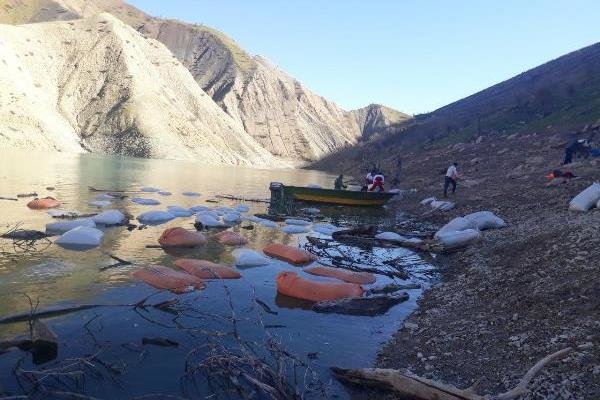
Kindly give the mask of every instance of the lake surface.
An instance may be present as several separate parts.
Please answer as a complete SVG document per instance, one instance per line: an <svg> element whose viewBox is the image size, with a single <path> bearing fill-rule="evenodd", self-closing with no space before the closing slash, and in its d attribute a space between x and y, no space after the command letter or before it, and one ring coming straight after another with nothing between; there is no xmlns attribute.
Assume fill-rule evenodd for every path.
<svg viewBox="0 0 600 400"><path fill-rule="evenodd" d="M200 258L228 264L233 264L232 248L218 244L207 232L208 243L199 249L169 254L159 248L151 248L165 228L179 226L193 229L194 217L175 219L165 224L129 231L125 226L106 229L102 247L84 252L69 251L51 243L26 249L14 248L8 240L0 243L0 317L30 310L28 295L39 308L85 304L131 304L151 295L148 305L178 298L173 314L151 307L140 309L129 306L96 308L45 319L59 337L58 357L44 364L35 365L30 354L16 350L0 354L0 392L4 395L31 393L47 398L65 398L59 392L76 392L99 398L121 399L150 395L154 398L169 395L187 398L215 398L240 397L205 377L215 356L256 349L256 356L269 364L283 352L286 359L302 366L288 367L283 374L303 388L306 383L322 383L321 390L307 391L306 398L338 396L345 399L349 395L329 374L329 366L364 367L371 365L381 344L388 340L415 306L420 290L409 290L410 300L394 307L385 316L369 317L314 313L309 304L276 294L275 277L279 271L292 270L304 276L300 268L275 260L263 267L240 269L242 279L208 282L205 290L179 295L156 290L129 277L133 269L148 264L171 266L178 257ZM231 206L242 203L250 205L250 213L265 213L267 204L217 199L218 195L268 199L271 180L296 185L318 184L329 188L336 177L321 172L304 170L264 170L240 167L217 167L177 161L151 160L88 155L70 155L3 151L0 155L0 197L14 197L20 193L37 192L41 198L49 194L62 202L62 209L88 213L98 212L97 208L87 205L97 195L88 186L110 190L137 190L143 186L153 186L172 193L171 197L148 192L138 196L159 199L160 205L146 206L133 203L128 198L114 201L110 207L136 216L145 211L164 210L168 206ZM15 201L0 201L0 233L18 224L21 228L43 230L46 224L55 221L44 211L28 210L28 197ZM369 211L338 207L321 209L326 221L341 226L363 221L391 223L397 218L383 210ZM290 235L255 224L252 231L233 227L250 241L246 247L260 251L267 243L305 244L307 235ZM426 284L431 267L409 251L375 249L367 256L381 260L401 258L414 279ZM0 339L27 336L27 323L0 325ZM142 344L142 338L165 338L178 343L177 348ZM115 262L109 254L130 261L135 265L104 269ZM36 373L41 370L65 372L65 365L73 370L66 374ZM377 285L392 282L388 277L378 276ZM200 192L200 197L183 196L186 191ZM276 356L268 343L277 343ZM216 198L220 203L206 202Z"/></svg>

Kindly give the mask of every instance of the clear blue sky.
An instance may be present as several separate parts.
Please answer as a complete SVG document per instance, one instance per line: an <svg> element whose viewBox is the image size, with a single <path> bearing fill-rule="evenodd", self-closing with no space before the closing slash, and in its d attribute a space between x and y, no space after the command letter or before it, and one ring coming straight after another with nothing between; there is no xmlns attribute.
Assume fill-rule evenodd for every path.
<svg viewBox="0 0 600 400"><path fill-rule="evenodd" d="M358 108L373 102L384 104L409 113L427 112L464 97L566 53L600 41L600 0L537 0L471 1L333 0L310 1L286 0L129 0L132 4L152 15L173 18L209 25L226 33L252 54L261 54L320 94L348 109Z"/></svg>

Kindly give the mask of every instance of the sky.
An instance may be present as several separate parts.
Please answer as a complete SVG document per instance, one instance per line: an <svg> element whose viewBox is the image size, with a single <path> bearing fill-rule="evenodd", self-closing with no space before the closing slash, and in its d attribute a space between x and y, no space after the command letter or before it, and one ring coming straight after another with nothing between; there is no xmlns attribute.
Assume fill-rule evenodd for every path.
<svg viewBox="0 0 600 400"><path fill-rule="evenodd" d="M302 82L313 91L334 101L347 110L363 107L371 103L380 103L411 114L431 111L572 51L600 41L600 0L502 0L444 0L320 0L128 0L135 6L154 16L173 18L210 26L226 33L251 54L260 54Z"/></svg>

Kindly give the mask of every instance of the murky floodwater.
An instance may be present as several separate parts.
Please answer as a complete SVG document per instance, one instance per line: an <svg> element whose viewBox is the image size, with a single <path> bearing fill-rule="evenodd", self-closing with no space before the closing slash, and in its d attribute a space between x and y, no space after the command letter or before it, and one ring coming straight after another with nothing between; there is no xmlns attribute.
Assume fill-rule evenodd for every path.
<svg viewBox="0 0 600 400"><path fill-rule="evenodd" d="M152 304L179 297L176 315L153 308L113 307L96 308L48 319L47 323L60 336L58 358L45 365L33 365L30 354L15 350L0 355L0 392L4 394L43 393L74 391L102 398L126 398L155 393L208 399L213 391L223 394L218 387L210 387L201 373L193 369L215 348L235 349L241 341L254 342L261 353L266 339L272 338L312 368L326 386L327 394L346 397L345 391L328 374L329 366L360 367L371 364L381 343L387 340L414 306L420 290L410 290L410 301L393 307L385 316L363 317L314 313L305 304L276 294L275 277L282 270L302 271L284 262L272 260L267 266L240 270L243 279L223 282L210 282L205 290L178 296L162 292L148 300ZM223 199L217 204L205 201L221 193L250 198L269 198L268 184L272 181L301 185L315 183L329 188L335 177L320 172L300 170L264 170L236 167L211 167L185 162L108 157L6 152L0 154L0 197L14 197L19 193L37 192L40 196L52 195L62 202L62 208L84 213L98 211L87 203L97 195L87 187L117 190L135 190L144 185L150 185L173 193L170 197L148 192L141 196L161 200L161 206L136 205L127 199L114 201L112 207L136 216L145 211L177 205L182 207L232 205L240 203ZM193 228L194 218L179 218L162 225L129 231L124 227L106 229L102 247L85 252L68 251L52 244L27 250L15 249L6 241L0 242L0 250L8 251L0 258L0 317L30 309L27 293L42 309L51 306L84 304L131 304L157 291L144 284L132 281L129 275L135 266L105 267L114 263L109 254L143 265L150 263L171 266L178 256L207 259L216 262L233 263L232 249L211 240L201 249L170 255L161 249L145 247L156 243L164 228L178 226ZM29 210L25 205L30 199L0 202L0 232L20 223L22 228L44 230L45 224L55 221L46 212ZM85 379L74 373L67 376L45 375L41 386L36 387L28 376L14 372L65 365L67 358L95 356L85 368ZM293 244L305 241L305 235L286 235L281 230L256 226L252 231L233 227L250 240L246 247L260 250L270 242ZM369 211L334 207L322 209L328 223L341 224L366 218L380 220L393 218L383 210ZM386 251L374 248L384 258L403 257L412 272L418 274L431 268L405 250ZM27 324L0 325L0 338L5 339L27 334ZM178 343L178 347L142 346L142 338L167 338ZM266 204L248 202L250 213L266 212ZM183 196L184 191L200 191L201 197ZM263 302L273 313L253 302L255 298ZM390 278L378 277L377 284L388 283Z"/></svg>

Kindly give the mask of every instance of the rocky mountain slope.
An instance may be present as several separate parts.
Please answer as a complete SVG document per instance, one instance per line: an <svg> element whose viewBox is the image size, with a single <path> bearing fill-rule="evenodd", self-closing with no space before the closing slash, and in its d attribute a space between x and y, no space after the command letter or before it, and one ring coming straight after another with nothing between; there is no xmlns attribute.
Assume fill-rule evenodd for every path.
<svg viewBox="0 0 600 400"><path fill-rule="evenodd" d="M535 68L466 98L434 111L397 124L391 133L377 140L345 149L329 156L314 165L319 168L338 170L341 162L348 168L357 167L367 155L376 151L380 159L392 159L425 149L468 142L485 140L486 136L507 137L516 133L527 134L535 133L549 135L566 132L577 132L596 123L600 117L600 42L566 55Z"/></svg>
<svg viewBox="0 0 600 400"><path fill-rule="evenodd" d="M187 67L203 90L207 92L219 106L243 126L248 133L271 153L281 158L302 161L316 160L334 151L357 143L363 134L370 137L375 131L382 132L387 119L395 120L400 113L378 106L370 106L369 118L361 117L356 112L346 112L335 104L315 94L298 81L279 69L263 57L249 55L230 38L220 32L205 26L151 17L120 0L34 0L23 12L22 0L0 0L0 4L11 3L0 8L0 22L17 23L45 20L65 20L92 15L101 11L109 12L145 35L161 42ZM377 118L377 108L382 110Z"/></svg>
<svg viewBox="0 0 600 400"><path fill-rule="evenodd" d="M161 43L143 36L113 16L105 13L85 19L18 26L0 25L0 122L1 146L52 149L63 151L84 151L158 158L195 159L210 163L262 165L281 165L246 132L241 125L220 109L196 83L188 71Z"/></svg>
<svg viewBox="0 0 600 400"><path fill-rule="evenodd" d="M411 119L409 115L379 104L370 104L369 106L356 110L351 111L357 120L358 124L361 128L362 133L361 138L362 141L373 139L382 135L386 135L394 130L396 126Z"/></svg>

